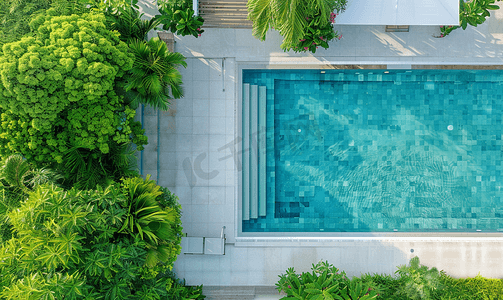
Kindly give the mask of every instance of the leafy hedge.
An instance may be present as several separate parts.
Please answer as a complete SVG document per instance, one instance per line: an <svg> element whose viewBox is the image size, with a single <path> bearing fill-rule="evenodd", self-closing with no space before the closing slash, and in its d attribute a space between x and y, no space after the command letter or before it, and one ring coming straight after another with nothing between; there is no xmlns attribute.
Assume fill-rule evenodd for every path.
<svg viewBox="0 0 503 300"><path fill-rule="evenodd" d="M414 299L435 300L499 300L503 294L503 279L488 279L479 275L473 278L463 278L459 279L453 278L441 271L421 265L418 257L413 257L408 265L399 266L395 276L379 274L364 274L359 277L347 278L345 272L338 269L326 262L320 262L312 267L312 272L305 272L297 275L292 267L284 274L280 275L280 279L276 285L278 290L287 294L282 299L336 299L340 300L371 299L396 300Z"/></svg>

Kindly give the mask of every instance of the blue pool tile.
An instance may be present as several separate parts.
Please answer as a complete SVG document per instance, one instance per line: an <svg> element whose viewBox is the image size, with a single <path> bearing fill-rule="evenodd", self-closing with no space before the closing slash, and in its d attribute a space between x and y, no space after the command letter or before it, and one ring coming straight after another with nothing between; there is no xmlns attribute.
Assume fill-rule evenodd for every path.
<svg viewBox="0 0 503 300"><path fill-rule="evenodd" d="M294 70L245 70L243 74L244 82L267 86L267 217L243 222L243 231L271 232L350 231L358 232L387 231L468 231L483 230L494 231L503 229L503 210L493 210L502 206L503 192L499 185L502 180L502 141L503 89L499 88L503 78L501 71L419 71L410 72L392 71L385 75L382 70L362 71L327 70L325 74L316 71Z"/></svg>

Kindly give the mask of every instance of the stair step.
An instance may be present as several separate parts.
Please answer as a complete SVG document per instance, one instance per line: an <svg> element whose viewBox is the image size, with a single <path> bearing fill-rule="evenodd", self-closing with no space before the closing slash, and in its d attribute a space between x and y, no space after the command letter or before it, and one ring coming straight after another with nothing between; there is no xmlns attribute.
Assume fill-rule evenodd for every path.
<svg viewBox="0 0 503 300"><path fill-rule="evenodd" d="M260 86L259 90L258 115L258 159L259 163L258 170L258 176L259 180L258 184L259 212L259 216L266 216L266 185L267 181L266 176L266 155L267 151L266 144L266 130L267 126L266 119L266 86Z"/></svg>
<svg viewBox="0 0 503 300"><path fill-rule="evenodd" d="M250 152L249 150L250 161L250 218L254 219L258 218L258 163L257 143L258 121L258 85L250 85L250 137L249 135L250 142Z"/></svg>
<svg viewBox="0 0 503 300"><path fill-rule="evenodd" d="M249 157L248 152L244 152L250 147L249 143L250 127L249 117L250 95L250 84L243 84L243 98L242 115L243 123L242 121L243 131L243 143L242 148L243 152L242 161L243 166L242 167L242 219L245 221L250 219L250 202L249 171L250 168L249 163Z"/></svg>

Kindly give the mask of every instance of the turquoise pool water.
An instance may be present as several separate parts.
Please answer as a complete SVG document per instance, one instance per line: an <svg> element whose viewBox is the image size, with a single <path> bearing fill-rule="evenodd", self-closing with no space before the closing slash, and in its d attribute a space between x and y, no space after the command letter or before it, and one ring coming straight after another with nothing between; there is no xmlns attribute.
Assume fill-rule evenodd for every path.
<svg viewBox="0 0 503 300"><path fill-rule="evenodd" d="M259 144L258 152L264 151L266 160L266 215L242 221L242 232L466 232L477 231L490 232L503 231L503 152L503 71L436 70L243 70L243 83L266 87L265 127L249 133L259 137L265 135L267 144ZM244 148L243 157L254 152Z"/></svg>

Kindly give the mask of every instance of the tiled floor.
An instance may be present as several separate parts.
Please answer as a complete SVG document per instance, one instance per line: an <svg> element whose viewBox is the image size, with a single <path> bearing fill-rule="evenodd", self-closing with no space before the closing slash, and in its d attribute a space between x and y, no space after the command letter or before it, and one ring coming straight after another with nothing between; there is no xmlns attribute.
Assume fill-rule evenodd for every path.
<svg viewBox="0 0 503 300"><path fill-rule="evenodd" d="M412 26L409 33L386 33L383 26L335 26L343 35L342 40L330 44L330 49L311 54L298 54L280 51L281 37L275 32L269 33L265 42L261 42L253 37L249 29L207 29L201 38L176 37L175 50L187 57L187 69L181 69L186 96L176 102L168 113L159 113L146 109L144 113L144 125L149 136L149 144L144 151L143 173L148 173L179 196L183 209L183 231L190 236L219 237L222 226L226 227L227 243L224 256L180 255L174 266L179 277L186 278L188 284L214 286L273 286L277 281L277 276L291 266L302 271L321 259L327 260L351 275L358 275L362 272L378 272L393 273L397 265L406 263L412 255L411 250L427 265L434 266L456 276L475 276L480 271L482 276L503 277L503 263L499 254L503 247L503 241L496 239L476 243L449 241L411 240L344 241L312 244L297 242L269 245L265 242L258 244L244 244L235 238L237 186L236 152L239 135L236 129L238 65L254 63L269 64L276 67L303 66L329 67L333 64L489 64L503 64L503 9L480 26L456 31L446 38L434 38L440 32L436 26Z"/></svg>

